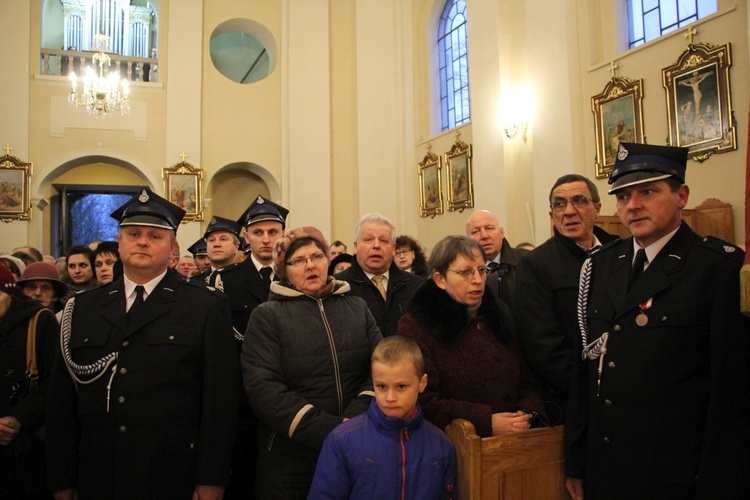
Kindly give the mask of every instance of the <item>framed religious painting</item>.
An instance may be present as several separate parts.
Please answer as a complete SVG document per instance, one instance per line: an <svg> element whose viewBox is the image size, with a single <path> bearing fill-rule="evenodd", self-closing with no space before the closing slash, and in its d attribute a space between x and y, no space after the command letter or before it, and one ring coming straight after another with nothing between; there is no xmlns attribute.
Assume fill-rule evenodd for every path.
<svg viewBox="0 0 750 500"><path fill-rule="evenodd" d="M445 154L445 159L447 167L447 210L461 212L466 208L470 208L474 206L473 186L471 157L472 157L472 150L471 146L459 140L457 135L456 140L449 152Z"/></svg>
<svg viewBox="0 0 750 500"><path fill-rule="evenodd" d="M597 178L604 178L608 176L613 167L620 142L634 142L641 143L645 142L644 133L642 100L643 96L643 79L634 80L624 77L612 77L600 94L593 96L591 100L594 117L596 137L596 150L595 165Z"/></svg>
<svg viewBox="0 0 750 500"><path fill-rule="evenodd" d="M23 162L9 154L10 147L6 145L6 154L0 158L0 221L9 222L16 220L31 220L30 182L32 171L32 164Z"/></svg>
<svg viewBox="0 0 750 500"><path fill-rule="evenodd" d="M418 169L420 193L420 217L432 217L443 213L443 198L441 177L442 165L440 157L429 151L431 146L429 144L427 153L423 159L418 165Z"/></svg>
<svg viewBox="0 0 750 500"><path fill-rule="evenodd" d="M691 43L674 64L662 70L663 84L666 92L668 119L668 141L670 145L689 148L689 158L699 162L705 161L713 154L736 150L736 122L732 105L729 69L731 65L731 47L729 43L721 46L713 46L703 43L695 44Z"/></svg>
<svg viewBox="0 0 750 500"><path fill-rule="evenodd" d="M203 170L195 167L188 163L183 161L168 168L163 168L163 176L165 197L172 203L185 210L186 212L183 222L194 220L203 220L202 182L203 174Z"/></svg>

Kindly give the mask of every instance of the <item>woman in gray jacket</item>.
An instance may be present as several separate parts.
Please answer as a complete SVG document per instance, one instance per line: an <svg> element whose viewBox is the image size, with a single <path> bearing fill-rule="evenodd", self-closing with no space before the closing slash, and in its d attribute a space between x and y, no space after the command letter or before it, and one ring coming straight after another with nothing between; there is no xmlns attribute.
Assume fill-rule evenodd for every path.
<svg viewBox="0 0 750 500"><path fill-rule="evenodd" d="M349 295L349 284L328 276L328 245L320 231L310 226L287 230L274 246L274 271L281 281L272 283L269 301L257 307L250 317L243 346L242 361L244 385L254 411L259 420L256 496L265 499L289 499L306 498L323 441L330 431L345 419L364 412L374 396L370 374L370 356L382 337L364 299Z"/></svg>

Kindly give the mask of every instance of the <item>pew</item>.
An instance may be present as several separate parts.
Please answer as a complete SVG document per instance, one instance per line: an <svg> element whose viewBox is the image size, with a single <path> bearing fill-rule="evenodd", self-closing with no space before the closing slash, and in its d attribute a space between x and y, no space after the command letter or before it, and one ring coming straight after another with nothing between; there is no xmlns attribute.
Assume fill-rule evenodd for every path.
<svg viewBox="0 0 750 500"><path fill-rule="evenodd" d="M714 236L734 244L734 233L732 213L732 206L715 198L709 198L693 209L684 209L682 215L683 220L698 234L704 236ZM596 225L608 232L626 238L630 236L627 229L621 223L619 218L616 214L611 216L599 215Z"/></svg>
<svg viewBox="0 0 750 500"><path fill-rule="evenodd" d="M446 427L446 433L455 447L457 463L457 487L460 500L565 500L569 498L565 485L563 446L563 426L534 429L522 433L481 438L477 435L473 424L463 419L456 419Z"/></svg>

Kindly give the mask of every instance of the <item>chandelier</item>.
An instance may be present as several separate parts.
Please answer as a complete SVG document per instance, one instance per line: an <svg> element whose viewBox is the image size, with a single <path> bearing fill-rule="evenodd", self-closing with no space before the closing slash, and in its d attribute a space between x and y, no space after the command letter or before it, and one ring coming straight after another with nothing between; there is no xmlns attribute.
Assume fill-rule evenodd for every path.
<svg viewBox="0 0 750 500"><path fill-rule="evenodd" d="M90 115L99 118L106 116L110 113L118 111L123 115L129 113L130 109L129 98L129 85L126 79L120 80L115 72L110 72L105 77L104 66L110 66L110 57L104 52L109 50L110 37L103 35L94 35L94 49L100 51L93 55L93 61L99 66L98 75L89 65L85 70L83 78L83 92L77 93L77 78L75 73L71 73L72 88L68 97L69 107L80 107L85 106Z"/></svg>

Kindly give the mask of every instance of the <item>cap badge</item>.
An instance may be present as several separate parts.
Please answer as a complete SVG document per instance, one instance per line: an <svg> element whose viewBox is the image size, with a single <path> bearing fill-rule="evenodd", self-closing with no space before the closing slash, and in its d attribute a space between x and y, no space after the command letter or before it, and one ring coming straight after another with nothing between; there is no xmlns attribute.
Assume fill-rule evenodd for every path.
<svg viewBox="0 0 750 500"><path fill-rule="evenodd" d="M212 217L211 222L210 220L209 224L216 224L217 222L216 217Z"/></svg>
<svg viewBox="0 0 750 500"><path fill-rule="evenodd" d="M265 202L265 201L260 194L256 199L256 203L259 204L264 204Z"/></svg>
<svg viewBox="0 0 750 500"><path fill-rule="evenodd" d="M144 189L143 189L138 199L141 203L145 203L149 201L149 197L147 191Z"/></svg>
<svg viewBox="0 0 750 500"><path fill-rule="evenodd" d="M620 143L618 149L617 158L619 161L623 161L627 158L629 153L628 152L626 148Z"/></svg>
<svg viewBox="0 0 750 500"><path fill-rule="evenodd" d="M724 248L725 252L730 253L734 252L735 251L735 247L727 245L724 245Z"/></svg>

